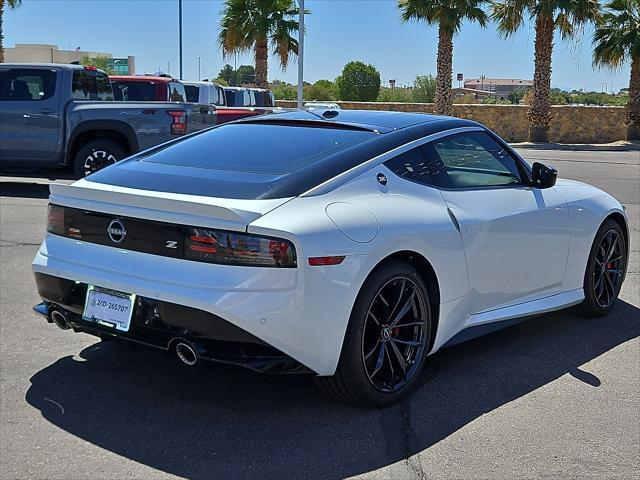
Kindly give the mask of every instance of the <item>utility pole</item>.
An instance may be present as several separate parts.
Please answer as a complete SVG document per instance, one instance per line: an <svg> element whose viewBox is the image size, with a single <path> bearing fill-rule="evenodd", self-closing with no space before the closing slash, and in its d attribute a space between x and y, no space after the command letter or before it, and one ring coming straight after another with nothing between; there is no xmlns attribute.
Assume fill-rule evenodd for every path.
<svg viewBox="0 0 640 480"><path fill-rule="evenodd" d="M202 57L198 56L198 81L202 80L201 79L201 58Z"/></svg>
<svg viewBox="0 0 640 480"><path fill-rule="evenodd" d="M298 67L298 77L297 100L297 108L302 110L303 104L303 69L304 47L304 0L299 0L299 22Z"/></svg>
<svg viewBox="0 0 640 480"><path fill-rule="evenodd" d="M178 0L179 10L179 72L180 74L179 79L182 80L183 78L183 58L182 35L182 0Z"/></svg>

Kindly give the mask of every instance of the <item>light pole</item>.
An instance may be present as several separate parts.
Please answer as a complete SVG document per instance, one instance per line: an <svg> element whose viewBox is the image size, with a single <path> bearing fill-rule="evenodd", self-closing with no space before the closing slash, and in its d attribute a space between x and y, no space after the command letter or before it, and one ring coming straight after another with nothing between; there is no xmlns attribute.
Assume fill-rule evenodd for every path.
<svg viewBox="0 0 640 480"><path fill-rule="evenodd" d="M198 56L198 81L202 80L201 79L201 58L202 57Z"/></svg>
<svg viewBox="0 0 640 480"><path fill-rule="evenodd" d="M183 78L183 59L182 36L182 0L178 0L179 12L179 70L180 75L179 77L181 81Z"/></svg>
<svg viewBox="0 0 640 480"><path fill-rule="evenodd" d="M304 0L299 0L299 28L298 61L298 71L297 106L298 109L302 109L303 105L303 61L304 39Z"/></svg>

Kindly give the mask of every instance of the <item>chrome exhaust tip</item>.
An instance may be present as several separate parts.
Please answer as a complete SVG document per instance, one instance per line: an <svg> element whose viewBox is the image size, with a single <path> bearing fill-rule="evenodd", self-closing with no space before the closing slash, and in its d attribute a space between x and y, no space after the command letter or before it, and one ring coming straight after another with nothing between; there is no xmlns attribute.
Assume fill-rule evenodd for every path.
<svg viewBox="0 0 640 480"><path fill-rule="evenodd" d="M52 322L56 324L61 330L66 330L70 328L66 314L61 311L53 308L50 312L49 316Z"/></svg>
<svg viewBox="0 0 640 480"><path fill-rule="evenodd" d="M175 352L178 359L184 364L188 366L193 366L197 363L198 359L197 354L193 346L185 342L181 341L175 344Z"/></svg>

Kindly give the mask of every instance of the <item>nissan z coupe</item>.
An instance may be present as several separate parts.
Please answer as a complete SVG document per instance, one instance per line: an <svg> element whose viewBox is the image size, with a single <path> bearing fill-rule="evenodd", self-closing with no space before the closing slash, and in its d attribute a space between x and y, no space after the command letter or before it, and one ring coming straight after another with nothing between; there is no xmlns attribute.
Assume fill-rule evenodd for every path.
<svg viewBox="0 0 640 480"><path fill-rule="evenodd" d="M239 365L264 373L312 373L325 393L351 402L374 407L389 405L411 390L430 355L445 346L512 322L504 322L576 305L587 316L601 316L612 310L625 276L630 238L624 208L611 195L581 182L556 179L556 170L536 162L531 167L497 135L473 121L420 114L366 111L299 111L248 119L226 124L144 151L70 185L51 184L47 234L32 264L42 303L34 308L58 326L108 339L119 338L169 351L187 365L207 360Z"/></svg>

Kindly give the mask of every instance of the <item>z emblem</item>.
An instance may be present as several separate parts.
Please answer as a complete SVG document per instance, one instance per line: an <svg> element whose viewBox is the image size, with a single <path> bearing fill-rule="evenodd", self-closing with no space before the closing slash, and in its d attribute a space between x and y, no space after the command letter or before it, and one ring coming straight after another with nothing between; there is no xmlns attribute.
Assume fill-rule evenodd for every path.
<svg viewBox="0 0 640 480"><path fill-rule="evenodd" d="M166 248L176 249L177 247L178 241L166 241Z"/></svg>

